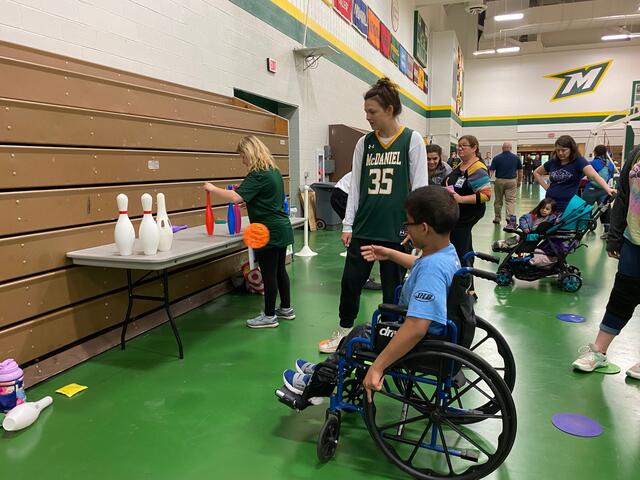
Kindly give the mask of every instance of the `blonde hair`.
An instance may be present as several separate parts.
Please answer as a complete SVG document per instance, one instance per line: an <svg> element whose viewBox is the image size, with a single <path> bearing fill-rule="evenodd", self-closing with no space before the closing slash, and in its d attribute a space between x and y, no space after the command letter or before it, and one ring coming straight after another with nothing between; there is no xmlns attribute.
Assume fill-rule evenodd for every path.
<svg viewBox="0 0 640 480"><path fill-rule="evenodd" d="M237 152L244 154L248 161L249 165L249 171L267 170L272 168L278 170L278 168L267 146L258 138L256 136L250 135L241 139L237 147Z"/></svg>

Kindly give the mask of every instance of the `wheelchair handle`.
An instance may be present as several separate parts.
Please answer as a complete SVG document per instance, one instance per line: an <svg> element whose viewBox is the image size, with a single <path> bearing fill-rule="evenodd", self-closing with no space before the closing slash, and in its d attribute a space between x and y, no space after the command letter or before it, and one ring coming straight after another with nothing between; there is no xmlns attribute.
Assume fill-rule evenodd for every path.
<svg viewBox="0 0 640 480"><path fill-rule="evenodd" d="M497 276L495 273L469 267L464 267L456 272L456 275L470 274L474 276L495 282L497 282Z"/></svg>
<svg viewBox="0 0 640 480"><path fill-rule="evenodd" d="M463 261L468 265L469 261L474 257L480 258L482 260L497 264L501 263L500 262L499 258L495 257L495 256L479 252L470 251L466 253L463 257Z"/></svg>

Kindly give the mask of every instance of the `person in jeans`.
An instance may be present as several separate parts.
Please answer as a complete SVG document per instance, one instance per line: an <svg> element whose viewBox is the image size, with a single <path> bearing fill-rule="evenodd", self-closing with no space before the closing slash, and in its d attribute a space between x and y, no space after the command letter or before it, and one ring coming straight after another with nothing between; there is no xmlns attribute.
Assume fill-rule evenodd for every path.
<svg viewBox="0 0 640 480"><path fill-rule="evenodd" d="M262 275L264 286L264 311L254 318L247 320L246 324L250 328L273 328L279 325L278 318L292 320L296 317L291 304L289 279L285 266L287 246L293 243L293 232L290 220L284 209L284 185L283 178L269 150L261 140L254 136L248 136L241 139L237 148L242 163L248 168L249 172L237 190L229 190L218 187L208 182L204 184L204 189L218 196L225 202L241 203L245 201L250 222L263 224L269 229L269 240L267 245L255 251ZM276 299L280 293L280 308L276 308Z"/></svg>
<svg viewBox="0 0 640 480"><path fill-rule="evenodd" d="M519 157L511 152L512 148L512 144L508 142L504 142L502 148L502 152L494 157L489 168L491 174L495 171L494 196L494 224L499 224L501 220L501 213L504 199L506 202L506 219L510 226L515 227L515 218L516 196L517 190L522 183L523 169L522 163Z"/></svg>
<svg viewBox="0 0 640 480"><path fill-rule="evenodd" d="M341 285L339 313L340 323L329 339L319 341L319 351L323 353L334 353L341 339L351 331L358 314L362 289L372 270L372 263L366 261L361 254L361 247L370 244L381 245L403 252L401 233L405 218L404 203L409 192L427 184L427 165L424 141L420 134L401 125L397 120L402 108L397 85L387 78L382 78L364 94L364 108L367 119L373 131L360 138L354 149L351 184L343 226L342 240L347 250ZM390 261L380 261L380 268L383 303L393 302L395 289L404 277L405 269Z"/></svg>
<svg viewBox="0 0 640 480"><path fill-rule="evenodd" d="M586 372L593 372L596 368L608 365L607 351L612 342L629 321L640 301L640 146L636 146L629 155L621 173L619 190L611 214L611 221L607 244L608 256L618 260L618 269L610 296L595 342L580 348L580 356L572 363L575 369ZM640 361L626 371L626 375L635 379L640 379Z"/></svg>
<svg viewBox="0 0 640 480"><path fill-rule="evenodd" d="M590 163L591 166L605 182L609 183L615 173L615 166L608 156L606 147L603 145L597 145L594 149L594 158ZM583 191L582 198L586 203L591 205L595 203L602 204L607 198L607 193L603 190L599 184L593 181L589 181L586 185ZM602 239L606 239L608 235L610 223L610 211L606 210L600 218L603 228Z"/></svg>

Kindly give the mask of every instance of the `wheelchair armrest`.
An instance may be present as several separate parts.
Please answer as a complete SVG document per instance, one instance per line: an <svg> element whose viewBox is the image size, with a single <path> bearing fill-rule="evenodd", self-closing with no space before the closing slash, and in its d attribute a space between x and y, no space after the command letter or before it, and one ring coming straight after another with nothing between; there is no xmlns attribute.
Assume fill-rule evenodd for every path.
<svg viewBox="0 0 640 480"><path fill-rule="evenodd" d="M392 314L400 316L405 316L407 312L407 307L402 305L392 304L384 303L386 304L379 304L378 309L379 313L386 314Z"/></svg>

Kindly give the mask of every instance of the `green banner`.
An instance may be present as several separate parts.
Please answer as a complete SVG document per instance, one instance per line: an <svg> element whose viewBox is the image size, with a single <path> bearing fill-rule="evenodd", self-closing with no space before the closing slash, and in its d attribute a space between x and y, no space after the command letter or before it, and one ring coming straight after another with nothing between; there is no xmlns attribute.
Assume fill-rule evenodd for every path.
<svg viewBox="0 0 640 480"><path fill-rule="evenodd" d="M390 59L393 63L393 64L397 66L399 65L400 53L400 47L399 43L395 37L395 36L391 35Z"/></svg>

